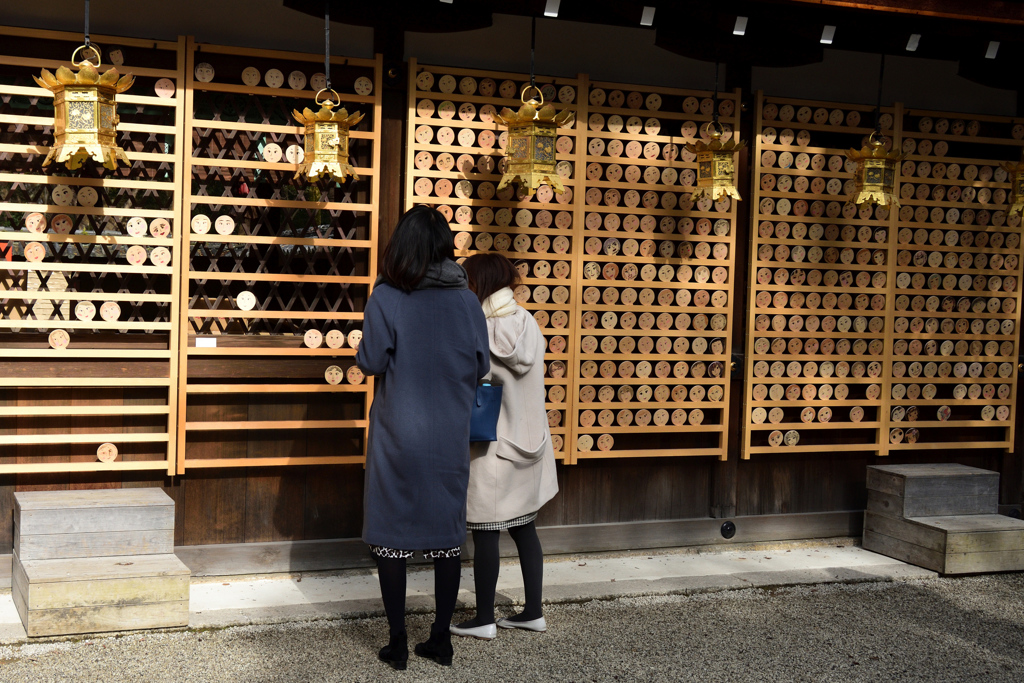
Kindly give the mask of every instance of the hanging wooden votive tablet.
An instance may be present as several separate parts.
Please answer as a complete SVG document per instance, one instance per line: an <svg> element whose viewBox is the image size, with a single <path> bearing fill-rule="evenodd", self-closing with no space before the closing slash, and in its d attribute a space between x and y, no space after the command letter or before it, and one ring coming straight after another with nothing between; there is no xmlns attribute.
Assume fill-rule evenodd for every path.
<svg viewBox="0 0 1024 683"><path fill-rule="evenodd" d="M116 111L116 94L126 92L135 81L132 74L121 76L114 67L101 74L98 69L101 63L99 49L90 44L78 47L72 55L72 65L79 68L77 75L65 66L59 67L54 75L44 68L40 77L33 77L37 84L54 94L54 142L42 165L46 166L55 160L73 170L80 168L86 159L91 158L112 171L116 168L118 159L129 164L129 159L123 150L116 145L116 127L119 121ZM92 51L95 56L95 65L88 58L76 63L75 58L81 50Z"/></svg>
<svg viewBox="0 0 1024 683"><path fill-rule="evenodd" d="M323 174L339 182L344 182L349 175L354 180L359 180L354 168L349 162L349 130L363 119L364 115L360 111L349 114L345 108L334 112L334 107L340 104L340 98L334 90L325 88L316 93L315 102L322 107L315 113L306 107L301 113L293 109L293 117L305 127L304 148L304 157L294 177L298 178L304 174L310 181L315 181ZM319 98L324 93L331 94L321 102Z"/></svg>
<svg viewBox="0 0 1024 683"><path fill-rule="evenodd" d="M697 167L697 188L691 196L692 202L705 196L717 202L727 196L740 201L741 197L735 183L735 175L734 154L745 146L745 142L738 140L734 134L727 142L722 142L724 128L716 122L710 122L704 127L710 139L709 143L701 140L685 145L688 151L696 155Z"/></svg>
<svg viewBox="0 0 1024 683"><path fill-rule="evenodd" d="M897 164L901 162L905 154L898 151L889 152L882 141L876 138L873 132L869 137L866 145L859 150L849 149L846 154L847 158L856 163L854 195L852 201L858 205L866 203L888 206L900 207L900 203L894 189Z"/></svg>
<svg viewBox="0 0 1024 683"><path fill-rule="evenodd" d="M544 103L544 96L538 87L526 84L521 93L522 106L516 113L506 107L496 116L508 127L507 168L497 188L499 192L512 182L518 181L526 195L533 195L542 184L546 184L559 195L565 193L561 180L555 169L555 144L557 127L570 127L576 114L568 109L556 114L553 105ZM533 98L526 100L526 94L532 89L540 97L540 101Z"/></svg>

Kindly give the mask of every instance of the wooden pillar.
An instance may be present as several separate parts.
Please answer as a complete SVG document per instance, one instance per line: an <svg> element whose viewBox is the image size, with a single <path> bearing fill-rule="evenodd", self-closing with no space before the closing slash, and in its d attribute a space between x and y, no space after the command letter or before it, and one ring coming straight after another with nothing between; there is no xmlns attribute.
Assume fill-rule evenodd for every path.
<svg viewBox="0 0 1024 683"><path fill-rule="evenodd" d="M394 23L376 25L374 32L374 52L383 54L384 66L382 103L381 157L379 170L380 175L379 217L379 238L378 262L398 220L405 209L402 199L404 183L403 152L408 103L406 69L404 58L404 31Z"/></svg>
<svg viewBox="0 0 1024 683"><path fill-rule="evenodd" d="M731 377L729 415L726 423L732 425L742 424L744 382L742 349L746 348L745 336L748 295L747 269L738 265L747 263L751 231L749 202L752 195L751 178L755 175L751 171L751 157L754 108L752 104L751 65L743 63L725 65L726 75L725 82L727 90L740 89L743 98L740 119L740 138L747 141L747 146L736 155L736 172L737 186L743 198L743 202L736 215L734 249L733 292L733 298L731 302L733 365ZM714 462L711 478L711 517L724 518L735 516L737 512L737 482L741 440L735 433L730 439L727 460Z"/></svg>

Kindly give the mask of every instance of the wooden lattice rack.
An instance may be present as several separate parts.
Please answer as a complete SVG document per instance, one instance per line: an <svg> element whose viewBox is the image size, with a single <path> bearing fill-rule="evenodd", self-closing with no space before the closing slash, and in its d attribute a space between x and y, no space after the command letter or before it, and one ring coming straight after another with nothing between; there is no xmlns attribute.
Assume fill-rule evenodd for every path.
<svg viewBox="0 0 1024 683"><path fill-rule="evenodd" d="M105 470L175 470L176 451L174 425L177 419L178 315L174 303L179 296L177 239L181 206L181 145L184 132L184 39L174 42L93 36L102 53L105 70L119 53L125 62L118 70L136 75L135 87L118 97L118 143L131 159L112 172L90 162L74 173L55 163L43 169L41 165L53 138L53 94L33 83L31 76L66 65L81 36L59 32L0 27L4 45L0 59L0 347L0 472L89 472ZM127 251L140 246L153 261L156 248L170 251L169 264L128 264ZM70 334L68 349L51 348L47 337L57 329ZM99 462L97 450L110 443L118 450L114 461ZM26 258L25 250L37 251L46 250L41 262Z"/></svg>
<svg viewBox="0 0 1024 683"><path fill-rule="evenodd" d="M180 247L191 257L181 263L181 279L189 283L189 295L181 300L182 373L189 379L181 384L179 438L190 445L177 468L358 462L362 461L372 383L352 368L355 351L349 333L360 328L363 308L375 275L381 118L381 57L374 60L332 57L332 84L348 111L362 111L366 118L350 132L350 156L361 179L349 182L293 180L303 143L303 130L291 116L292 109L311 108L323 74L322 56L195 44L189 41L187 69L190 152L188 156L191 207ZM275 436L291 444L280 457L235 457L191 447L217 434L240 431ZM312 429L333 448L329 454L296 454L287 434ZM324 371L337 365L347 377L339 384L328 384ZM331 331L344 335L342 346L328 346ZM322 336L310 346L303 338L312 329Z"/></svg>
<svg viewBox="0 0 1024 683"><path fill-rule="evenodd" d="M909 154L899 170L896 189L903 207L896 209L851 204L853 164L844 157L846 148L862 146L874 125L872 107L767 97L758 94L755 124L756 165L751 267L751 312L749 318L744 421L744 455L773 452L824 451L833 445L885 455L892 450L958 448L1012 448L1021 265L1019 217L1006 217L1006 178L998 173L1000 160L1016 160L1024 127L1015 119L904 111L901 105L883 111L880 123L891 144ZM956 124L957 133L908 132L930 117Z"/></svg>
<svg viewBox="0 0 1024 683"><path fill-rule="evenodd" d="M517 106L527 75L418 65L410 63L406 202L435 204L451 220L459 256L497 250L517 262L523 279L516 298L535 315L549 343L546 357L549 419L559 459L571 464L580 458L673 455L726 456L735 204L731 202L689 204L696 164L684 148L713 113L712 93L590 82L586 79L537 78L547 100L576 112L577 124L560 130L556 146L557 169L566 191L559 196L545 186L529 197L495 190L503 170L504 128L494 117L495 108ZM730 132L737 126L737 92L720 97L722 121Z"/></svg>

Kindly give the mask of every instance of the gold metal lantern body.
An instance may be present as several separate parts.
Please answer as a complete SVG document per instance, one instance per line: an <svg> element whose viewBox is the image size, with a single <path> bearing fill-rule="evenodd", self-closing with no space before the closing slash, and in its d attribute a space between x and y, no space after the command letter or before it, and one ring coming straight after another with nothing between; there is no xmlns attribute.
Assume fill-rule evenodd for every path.
<svg viewBox="0 0 1024 683"><path fill-rule="evenodd" d="M59 67L54 75L44 68L39 77L34 77L36 83L54 93L54 143L42 165L47 166L52 162L65 163L69 170L79 169L89 157L111 170L116 169L118 159L129 164L127 154L115 144L119 119L116 110L116 95L129 89L135 80L132 74L121 76L114 67L101 74L88 60L75 64L73 55L72 64L80 67L77 73L64 66Z"/></svg>
<svg viewBox="0 0 1024 683"><path fill-rule="evenodd" d="M725 142L721 141L724 131L721 126L709 124L707 129L710 141L701 140L686 145L687 150L696 155L697 167L697 188L690 197L695 200L706 196L717 202L727 196L737 200L742 199L735 182L735 171L734 154L745 146L745 142L739 140L734 136Z"/></svg>
<svg viewBox="0 0 1024 683"><path fill-rule="evenodd" d="M851 201L859 205L866 203L896 207L900 206L895 190L896 168L905 155L897 151L887 151L883 142L875 138L873 132L864 147L859 150L850 148L847 152L847 158L856 162L855 181L855 190Z"/></svg>
<svg viewBox="0 0 1024 683"><path fill-rule="evenodd" d="M1008 215L1024 214L1024 160L1017 162L1008 162L1001 164L1002 168L1008 172L1011 187L1008 202L1011 205L1008 211Z"/></svg>
<svg viewBox="0 0 1024 683"><path fill-rule="evenodd" d="M333 108L338 102L337 92L333 100L325 100L318 111L314 112L307 107L301 112L293 109L293 116L304 128L304 158L294 177L298 178L304 175L312 182L324 175L342 183L350 176L355 181L359 178L349 160L349 136L350 128L358 124L365 116L360 112L348 113L344 107L335 112Z"/></svg>
<svg viewBox="0 0 1024 683"><path fill-rule="evenodd" d="M533 86L526 86L522 94L523 106L516 112L504 107L498 117L507 127L508 139L506 154L506 168L497 190L502 189L512 182L518 182L528 196L534 194L541 185L547 183L556 194L564 194L564 188L555 169L557 128L571 126L575 116L574 112L567 110L557 113L551 104L544 104L540 91ZM541 99L525 99L526 91L534 87Z"/></svg>

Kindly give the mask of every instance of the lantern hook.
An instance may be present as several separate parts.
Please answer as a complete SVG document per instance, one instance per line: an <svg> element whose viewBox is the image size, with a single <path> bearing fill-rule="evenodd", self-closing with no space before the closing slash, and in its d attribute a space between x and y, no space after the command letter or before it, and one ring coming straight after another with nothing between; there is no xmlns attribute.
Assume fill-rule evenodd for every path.
<svg viewBox="0 0 1024 683"><path fill-rule="evenodd" d="M329 87L326 87L317 92L314 98L315 103L321 106L330 108L335 106L340 103L340 97L334 89ZM320 96L324 93L332 93L334 98L326 97L322 103L320 100Z"/></svg>
<svg viewBox="0 0 1024 683"><path fill-rule="evenodd" d="M80 46L73 52L71 59L72 64L77 67L88 65L98 68L101 66L101 55L100 51L95 44L89 43L87 43ZM91 50L95 56L95 63L92 62L88 56L83 56L82 61L76 61L76 57L81 50Z"/></svg>
<svg viewBox="0 0 1024 683"><path fill-rule="evenodd" d="M724 126L719 121L716 114L711 121L709 121L702 126L702 133L707 132L711 138L719 139L724 136L725 132Z"/></svg>
<svg viewBox="0 0 1024 683"><path fill-rule="evenodd" d="M542 90L534 84L526 84L523 88L521 94L521 100L524 104L527 103L526 95L531 89L536 92L540 99L539 105L540 103L541 107L544 103L544 96Z"/></svg>

